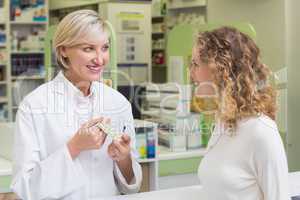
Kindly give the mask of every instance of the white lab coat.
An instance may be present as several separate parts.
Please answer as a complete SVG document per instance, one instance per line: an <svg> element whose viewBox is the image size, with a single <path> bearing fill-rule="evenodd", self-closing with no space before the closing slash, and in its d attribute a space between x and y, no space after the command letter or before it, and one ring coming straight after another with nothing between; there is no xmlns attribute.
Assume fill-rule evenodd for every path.
<svg viewBox="0 0 300 200"><path fill-rule="evenodd" d="M11 187L13 191L19 195L19 197L25 200L39 200L52 199L75 200L100 199L102 197L116 195L123 193L129 194L137 192L140 187L142 179L142 173L141 168L135 158L135 154L132 150L132 162L134 178L128 185L120 170L113 160L108 156L107 149L112 140L107 137L103 146L98 150L93 150L81 152L77 158L72 160L66 145L82 124L91 118L103 116L111 119L112 127L117 131L121 133L126 126L125 132L131 136L131 146L134 150L135 144L135 136L131 106L124 96L115 90L98 82L92 82L90 90L90 95L86 97L70 82L65 77L61 71L53 80L42 85L25 97L20 105L17 113L14 150L14 162L13 179Z"/></svg>

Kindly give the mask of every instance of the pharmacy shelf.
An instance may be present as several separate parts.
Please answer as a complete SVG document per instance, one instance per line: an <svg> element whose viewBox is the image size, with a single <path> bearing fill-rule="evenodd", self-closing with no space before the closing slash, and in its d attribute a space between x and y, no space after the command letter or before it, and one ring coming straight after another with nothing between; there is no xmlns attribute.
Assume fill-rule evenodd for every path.
<svg viewBox="0 0 300 200"><path fill-rule="evenodd" d="M280 84L276 84L276 89L278 90L287 89L287 83L278 83Z"/></svg>
<svg viewBox="0 0 300 200"><path fill-rule="evenodd" d="M13 25L46 25L49 23L46 21L40 22L36 21L38 22L31 21L25 22L27 21L10 21L10 24Z"/></svg>
<svg viewBox="0 0 300 200"><path fill-rule="evenodd" d="M152 32L153 35L164 35L166 33L164 32Z"/></svg>
<svg viewBox="0 0 300 200"><path fill-rule="evenodd" d="M152 51L165 51L165 49L163 48L152 48Z"/></svg>
<svg viewBox="0 0 300 200"><path fill-rule="evenodd" d="M43 76L37 75L33 75L35 76L12 76L11 79L14 80L41 80L46 78Z"/></svg>
<svg viewBox="0 0 300 200"><path fill-rule="evenodd" d="M169 1L167 5L167 9L170 10L178 9L195 8L206 7L207 5L207 4L206 0L195 0L191 1L179 0L175 0L173 1Z"/></svg>
<svg viewBox="0 0 300 200"><path fill-rule="evenodd" d="M96 0L92 0L78 1L66 1L56 0L53 0L49 1L50 5L49 6L51 10L67 9L68 8L78 7L90 5L95 4L100 4L98 3L102 1Z"/></svg>
<svg viewBox="0 0 300 200"><path fill-rule="evenodd" d="M166 48L166 40L168 32L167 33L166 24L167 26L166 19L166 15L159 15L157 16L152 16L152 27L157 27L152 30L152 46L151 55L152 59L151 74L152 79L151 81L155 83L159 83L166 82L167 80L166 72L166 68L163 63L163 65L158 64L158 65L153 63L153 62L156 58L161 56L162 53L165 60L167 55Z"/></svg>
<svg viewBox="0 0 300 200"><path fill-rule="evenodd" d="M159 15L155 16L152 16L152 19L160 19L165 17L165 15Z"/></svg>
<svg viewBox="0 0 300 200"><path fill-rule="evenodd" d="M159 145L158 150L159 148L157 158L152 158L148 159L146 158L138 159L138 162L141 163L145 163L158 161L165 160L173 160L190 158L197 157L203 157L205 154L207 149L203 148L188 150L180 152L171 151L170 148L163 146Z"/></svg>
<svg viewBox="0 0 300 200"><path fill-rule="evenodd" d="M15 109L13 105L13 91L14 85L16 80L33 80L29 82L37 83L33 85L38 85L45 81L45 76L41 76L38 70L36 73L30 73L32 74L26 73L20 74L20 76L16 76L13 72L17 66L13 66L15 59L23 60L31 57L31 55L40 59L37 61L45 62L44 55L44 51L38 49L36 50L28 48L28 51L18 50L13 48L15 40L13 33L17 31L17 38L18 42L24 38L24 39L31 34L34 35L33 32L38 31L43 33L43 31L48 32L49 14L49 0L45 0L43 5L45 10L45 18L36 20L32 18L26 18L26 16L22 16L18 18L13 19L9 20L9 16L13 16L12 9L8 8L11 6L8 6L5 9L7 13L7 19L5 22L6 34L6 38L11 38L6 40L7 59L8 57L7 63L5 68L7 85L8 111L8 121L14 121L14 115ZM39 69L39 63L32 62L32 69ZM27 49L25 43L24 44L25 46L21 49ZM6 0L9 5L10 0ZM42 37L42 35L39 35L35 37ZM27 68L31 68L31 66Z"/></svg>
<svg viewBox="0 0 300 200"><path fill-rule="evenodd" d="M141 163L147 163L154 162L158 159L154 158L142 158L138 159L138 162Z"/></svg>
<svg viewBox="0 0 300 200"><path fill-rule="evenodd" d="M12 51L11 54L44 54L44 51Z"/></svg>
<svg viewBox="0 0 300 200"><path fill-rule="evenodd" d="M156 111L150 110L151 111L145 110L143 110L142 108L141 113L142 115L149 116L155 118L159 118L160 117L160 113L158 109L157 111L155 110Z"/></svg>
<svg viewBox="0 0 300 200"><path fill-rule="evenodd" d="M201 7L205 8L207 6L205 5L193 5L189 6L178 6L170 7L167 9L172 10L184 9L195 8L200 8Z"/></svg>
<svg viewBox="0 0 300 200"><path fill-rule="evenodd" d="M161 68L163 68L167 66L164 64L152 64L152 67Z"/></svg>
<svg viewBox="0 0 300 200"><path fill-rule="evenodd" d="M7 97L0 97L0 103L7 103L8 101Z"/></svg>
<svg viewBox="0 0 300 200"><path fill-rule="evenodd" d="M180 152L174 152L170 150L171 149L160 145L159 148L158 159L161 160L170 160L181 159L197 157L201 157L205 155L206 151L206 149L204 148L195 149L191 150L188 150Z"/></svg>

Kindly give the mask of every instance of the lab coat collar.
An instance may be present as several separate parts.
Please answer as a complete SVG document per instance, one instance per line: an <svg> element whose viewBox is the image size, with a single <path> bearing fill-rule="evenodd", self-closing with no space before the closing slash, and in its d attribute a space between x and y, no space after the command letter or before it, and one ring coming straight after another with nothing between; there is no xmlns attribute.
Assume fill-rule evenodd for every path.
<svg viewBox="0 0 300 200"><path fill-rule="evenodd" d="M56 93L63 94L67 93L70 94L70 92L81 97L84 97L83 93L67 79L62 71L60 71L57 75L54 80L55 84L54 85L54 92ZM94 80L91 84L90 89L90 94L86 97L94 97L96 94L97 88L96 83Z"/></svg>

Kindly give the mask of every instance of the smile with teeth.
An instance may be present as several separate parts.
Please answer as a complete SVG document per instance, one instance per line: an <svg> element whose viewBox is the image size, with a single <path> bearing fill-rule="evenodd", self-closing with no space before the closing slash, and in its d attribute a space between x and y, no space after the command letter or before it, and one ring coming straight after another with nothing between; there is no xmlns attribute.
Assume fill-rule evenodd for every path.
<svg viewBox="0 0 300 200"><path fill-rule="evenodd" d="M101 71L102 67L98 65L87 65L87 68L91 71L95 73L99 73Z"/></svg>

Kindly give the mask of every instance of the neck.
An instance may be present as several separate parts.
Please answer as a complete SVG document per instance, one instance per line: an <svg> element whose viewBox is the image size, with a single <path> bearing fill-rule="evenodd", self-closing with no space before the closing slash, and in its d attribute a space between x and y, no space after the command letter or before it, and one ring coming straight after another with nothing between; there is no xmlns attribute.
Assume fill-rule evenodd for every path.
<svg viewBox="0 0 300 200"><path fill-rule="evenodd" d="M88 96L90 93L90 91L91 81L80 80L80 78L75 76L75 75L67 71L65 71L64 74L67 79L77 88L82 92L84 96Z"/></svg>

